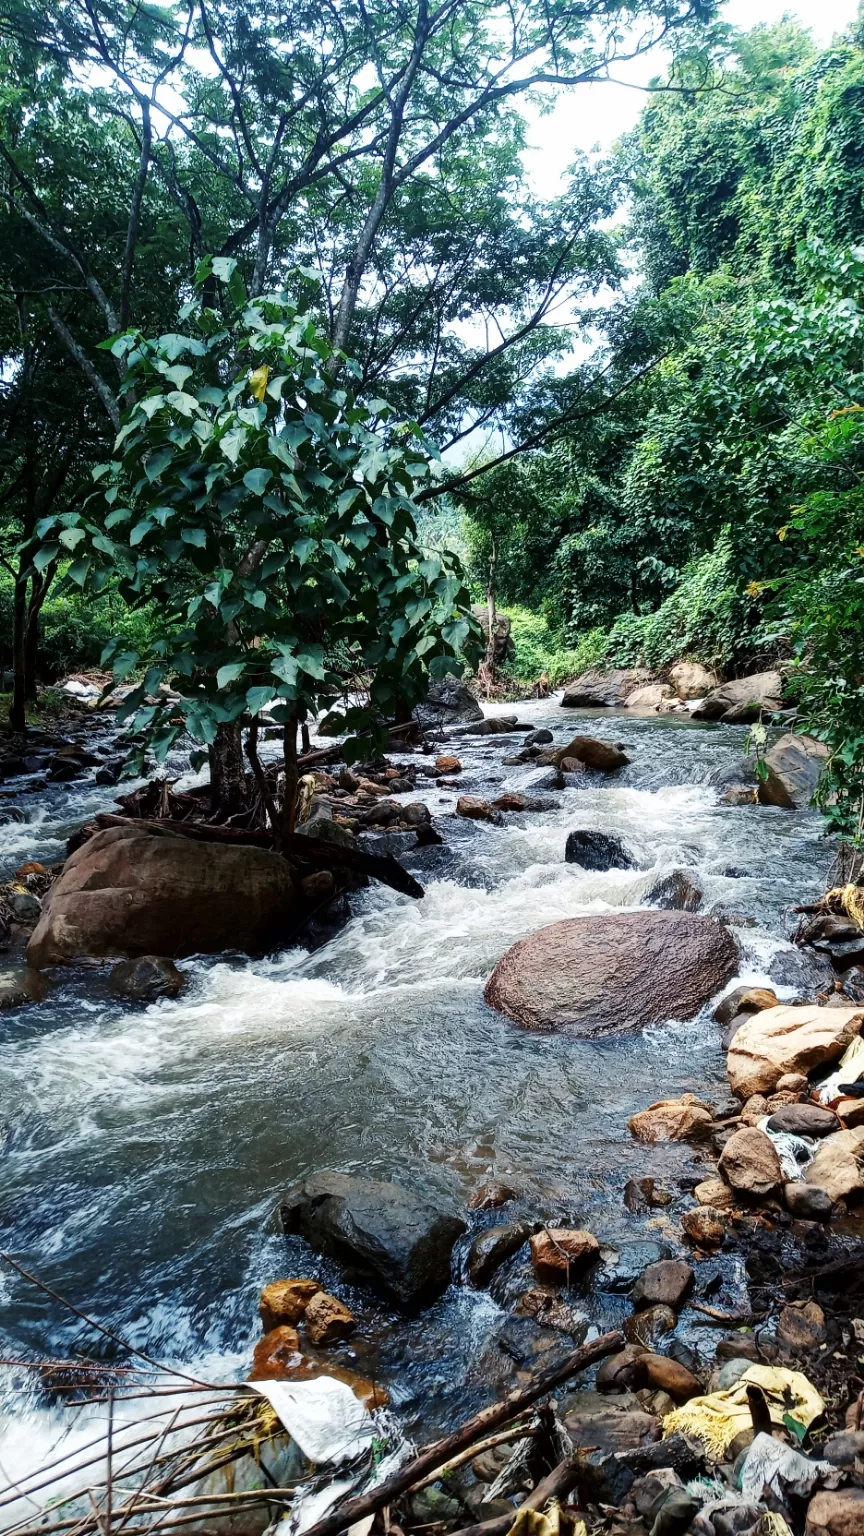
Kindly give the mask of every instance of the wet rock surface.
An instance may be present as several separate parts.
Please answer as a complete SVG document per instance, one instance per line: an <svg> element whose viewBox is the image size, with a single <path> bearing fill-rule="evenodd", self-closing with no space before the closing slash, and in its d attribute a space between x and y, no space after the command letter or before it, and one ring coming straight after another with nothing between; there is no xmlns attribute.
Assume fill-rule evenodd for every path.
<svg viewBox="0 0 864 1536"><path fill-rule="evenodd" d="M516 944L498 963L484 991L487 1002L527 1029L561 1030L595 1039L623 1033L672 1017L690 1018L732 974L737 960L736 946L728 930L714 920L677 912L639 911L603 917L570 919L541 930Z"/></svg>

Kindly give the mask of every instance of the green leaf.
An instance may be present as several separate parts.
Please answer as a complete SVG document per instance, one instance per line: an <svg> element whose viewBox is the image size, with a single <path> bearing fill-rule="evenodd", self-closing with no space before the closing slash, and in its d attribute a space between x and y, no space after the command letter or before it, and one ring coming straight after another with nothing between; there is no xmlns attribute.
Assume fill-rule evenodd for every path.
<svg viewBox="0 0 864 1536"><path fill-rule="evenodd" d="M86 555L75 562L70 566L67 574L70 580L79 586L84 587L91 564L91 555Z"/></svg>
<svg viewBox="0 0 864 1536"><path fill-rule="evenodd" d="M52 543L41 547L34 556L33 563L36 569L40 574L44 572L56 557L59 553L59 543Z"/></svg>
<svg viewBox="0 0 864 1536"><path fill-rule="evenodd" d="M298 652L296 660L301 669L314 678L321 680L325 679L325 671L323 663L323 648L319 646L309 647L306 651Z"/></svg>
<svg viewBox="0 0 864 1536"><path fill-rule="evenodd" d="M129 538L129 544L133 547L138 545L152 529L154 525L151 519L145 518L140 522L130 531Z"/></svg>
<svg viewBox="0 0 864 1536"><path fill-rule="evenodd" d="M144 466L148 480L152 483L159 477L172 461L174 453L172 448L164 448L149 456Z"/></svg>
<svg viewBox="0 0 864 1536"><path fill-rule="evenodd" d="M183 528L181 531L181 538L185 543L201 548L205 548L207 543L207 536L205 528L195 527L190 528Z"/></svg>
<svg viewBox="0 0 864 1536"><path fill-rule="evenodd" d="M241 676L245 669L246 663L242 661L241 662L227 664L218 669L216 676L216 684L219 689L225 688L230 683L234 681Z"/></svg>
<svg viewBox="0 0 864 1536"><path fill-rule="evenodd" d="M271 663L271 670L275 676L286 684L293 685L296 681L298 670L298 662L295 657L284 652L280 657L275 658Z"/></svg>
<svg viewBox="0 0 864 1536"><path fill-rule="evenodd" d="M271 470L264 468L255 468L245 473L243 477L243 484L255 495L262 496L273 476Z"/></svg>
<svg viewBox="0 0 864 1536"><path fill-rule="evenodd" d="M312 553L317 547L317 540L307 537L296 540L293 546L293 553L297 558L302 567L310 557Z"/></svg>
<svg viewBox="0 0 864 1536"><path fill-rule="evenodd" d="M340 546L331 539L326 538L321 541L322 549L326 550L330 555L334 565L337 571L342 572L348 570L351 566L351 560L345 553Z"/></svg>
<svg viewBox="0 0 864 1536"><path fill-rule="evenodd" d="M249 711L254 715L266 706L275 696L275 690L269 686L258 686L249 689L246 694L246 701Z"/></svg>
<svg viewBox="0 0 864 1536"><path fill-rule="evenodd" d="M59 534L59 542L66 548L73 551L81 541L86 538L86 531L82 528L68 528Z"/></svg>
<svg viewBox="0 0 864 1536"><path fill-rule="evenodd" d="M165 377L174 383L177 390L182 391L187 381L193 374L193 369L187 365L174 365L165 370Z"/></svg>
<svg viewBox="0 0 864 1536"><path fill-rule="evenodd" d="M159 391L159 393L145 397L138 402L137 409L141 411L149 421L165 404L165 395Z"/></svg>

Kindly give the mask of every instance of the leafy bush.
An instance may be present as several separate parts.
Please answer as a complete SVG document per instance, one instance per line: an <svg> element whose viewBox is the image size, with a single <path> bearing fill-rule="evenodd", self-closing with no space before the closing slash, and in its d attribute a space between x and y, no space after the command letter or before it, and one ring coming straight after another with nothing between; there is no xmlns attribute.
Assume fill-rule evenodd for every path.
<svg viewBox="0 0 864 1536"><path fill-rule="evenodd" d="M47 682L66 675L71 671L98 667L103 650L114 636L121 637L125 646L141 648L149 641L153 617L148 609L133 610L113 596L95 604L90 598L75 594L49 596L41 614L37 675L40 682ZM0 580L0 635L5 643L0 644L0 670L12 669L12 640L13 584L11 578L4 575Z"/></svg>
<svg viewBox="0 0 864 1536"><path fill-rule="evenodd" d="M554 688L567 679L595 665L602 659L606 644L606 634L601 628L587 632L572 649L566 647L559 632L551 628L546 617L525 607L514 607L503 610L511 620L512 655L508 663L508 672L520 683L534 683L544 672Z"/></svg>
<svg viewBox="0 0 864 1536"><path fill-rule="evenodd" d="M624 614L618 617L608 635L604 658L614 666L643 664L659 671L684 655L712 666L728 667L753 643L754 601L741 592L730 529L725 528L712 551L688 563L678 586L653 614Z"/></svg>

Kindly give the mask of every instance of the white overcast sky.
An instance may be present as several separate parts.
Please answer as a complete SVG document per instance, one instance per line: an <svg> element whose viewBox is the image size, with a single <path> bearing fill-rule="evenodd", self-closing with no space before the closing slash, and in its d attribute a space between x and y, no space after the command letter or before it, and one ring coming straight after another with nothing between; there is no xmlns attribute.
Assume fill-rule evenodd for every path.
<svg viewBox="0 0 864 1536"><path fill-rule="evenodd" d="M617 72L632 86L603 83L579 88L565 95L552 114L534 120L531 135L532 151L526 158L536 190L543 196L555 196L576 151L607 150L619 136L634 125L646 98L644 90L631 88L645 85L663 71L665 59L659 52L636 62L628 69ZM824 46L851 24L857 13L857 0L728 0L722 8L722 18L742 28L778 21L785 15L797 19L811 31L817 44Z"/></svg>

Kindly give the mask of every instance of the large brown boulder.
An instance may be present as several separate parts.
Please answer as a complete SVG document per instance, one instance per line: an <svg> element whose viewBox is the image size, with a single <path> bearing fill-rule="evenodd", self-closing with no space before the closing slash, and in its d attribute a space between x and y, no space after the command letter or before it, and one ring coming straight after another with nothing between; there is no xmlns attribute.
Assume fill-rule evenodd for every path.
<svg viewBox="0 0 864 1536"><path fill-rule="evenodd" d="M808 735L788 733L780 737L764 758L768 777L760 782L758 793L760 803L786 808L804 809L810 806L822 771L830 754L827 745Z"/></svg>
<svg viewBox="0 0 864 1536"><path fill-rule="evenodd" d="M712 691L693 712L692 718L713 720L720 719L732 723L747 723L758 719L761 713L774 713L782 707L782 679L777 671L770 671L723 683Z"/></svg>
<svg viewBox="0 0 864 1536"><path fill-rule="evenodd" d="M794 1072L808 1074L816 1067L841 1057L853 1038L859 1034L864 1023L864 1010L854 1007L832 1008L809 1005L769 1007L745 1019L732 1038L727 1057L727 1070L733 1091L744 1100L755 1094L770 1094L784 1075Z"/></svg>
<svg viewBox="0 0 864 1536"><path fill-rule="evenodd" d="M499 961L485 988L485 1001L523 1027L543 1031L564 1031L592 1039L624 1034L651 1023L692 1017L736 970L737 950L729 931L717 920L683 912L639 910L569 919L542 928L511 947Z"/></svg>
<svg viewBox="0 0 864 1536"><path fill-rule="evenodd" d="M680 661L670 669L669 678L677 696L680 700L700 699L705 697L719 686L716 674L699 663L684 661Z"/></svg>
<svg viewBox="0 0 864 1536"><path fill-rule="evenodd" d="M808 1507L805 1536L860 1536L864 1529L864 1490L857 1488L844 1488L836 1491L823 1491L816 1494Z"/></svg>
<svg viewBox="0 0 864 1536"><path fill-rule="evenodd" d="M653 675L649 668L637 668L605 670L591 669L572 681L567 687L561 699L562 707L622 707L627 697L640 687L653 681Z"/></svg>
<svg viewBox="0 0 864 1536"><path fill-rule="evenodd" d="M552 752L550 756L552 763L560 768L567 759L572 759L590 769L602 772L615 771L630 763L630 758L615 744L604 742L588 736L578 735L564 746Z"/></svg>
<svg viewBox="0 0 864 1536"><path fill-rule="evenodd" d="M101 831L72 854L46 899L43 913L28 945L28 964L37 968L72 962L80 957L156 955L174 957L232 949L261 952L282 938L299 920L298 894L287 862L274 853L247 846L238 847L193 841L166 830L123 826Z"/></svg>

